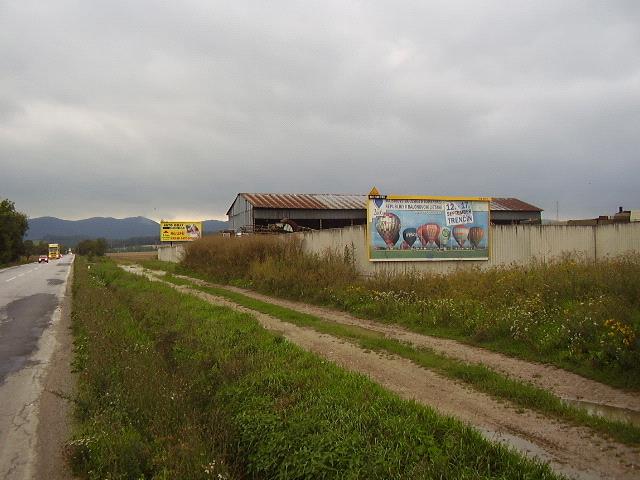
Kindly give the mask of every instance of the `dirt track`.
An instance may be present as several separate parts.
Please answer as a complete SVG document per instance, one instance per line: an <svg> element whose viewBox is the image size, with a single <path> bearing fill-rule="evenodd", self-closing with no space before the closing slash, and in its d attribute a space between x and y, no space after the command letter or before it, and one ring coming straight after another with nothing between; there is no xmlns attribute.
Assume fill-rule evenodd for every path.
<svg viewBox="0 0 640 480"><path fill-rule="evenodd" d="M270 316L240 306L225 299L182 286L170 285L183 292L194 295L213 304L222 305L251 314L266 328L280 333L294 343L351 370L362 373L405 398L412 399L467 422L482 431L488 438L506 443L525 454L547 462L557 471L574 478L587 479L628 479L640 477L640 453L637 449L608 440L586 429L550 419L529 411L517 410L449 379L444 378L405 359L391 355L381 355L362 349L343 340L284 322ZM577 397L588 398L632 408L638 405L638 398L556 368L526 362L454 342L411 333L396 327L369 322L326 309L280 300L239 289L235 289L253 297L308 313L334 321L359 325L417 345L424 345L457 358L483 363L513 376L534 382L557 393L561 391ZM126 270L139 274L145 274L139 266L124 266ZM538 375L552 376L553 380L542 382ZM158 277L147 272L147 278L161 281Z"/></svg>
<svg viewBox="0 0 640 480"><path fill-rule="evenodd" d="M215 286L240 293L250 297L338 323L356 326L384 334L387 337L406 342L419 347L426 347L445 355L468 363L483 364L499 372L546 389L563 399L578 400L640 412L640 394L623 391L553 366L525 361L494 352L455 341L411 332L399 326L379 323L362 319L332 309L266 296L250 290L228 286L215 285ZM212 284L188 277L178 276L204 286Z"/></svg>

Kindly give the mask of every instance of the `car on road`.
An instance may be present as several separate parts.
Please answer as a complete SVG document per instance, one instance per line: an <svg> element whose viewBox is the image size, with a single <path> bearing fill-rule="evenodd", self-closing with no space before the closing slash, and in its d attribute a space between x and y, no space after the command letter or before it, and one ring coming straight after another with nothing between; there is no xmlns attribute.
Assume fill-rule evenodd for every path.
<svg viewBox="0 0 640 480"><path fill-rule="evenodd" d="M38 259L38 263L48 263L49 260L47 255L40 255Z"/></svg>

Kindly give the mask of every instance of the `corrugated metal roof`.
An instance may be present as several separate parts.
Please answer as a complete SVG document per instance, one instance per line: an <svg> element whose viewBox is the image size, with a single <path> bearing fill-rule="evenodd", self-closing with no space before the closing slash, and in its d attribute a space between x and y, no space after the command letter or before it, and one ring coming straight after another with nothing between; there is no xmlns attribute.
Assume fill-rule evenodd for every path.
<svg viewBox="0 0 640 480"><path fill-rule="evenodd" d="M247 201L257 208L284 209L305 209L328 210L343 210L366 209L367 195L318 194L282 194L240 193Z"/></svg>
<svg viewBox="0 0 640 480"><path fill-rule="evenodd" d="M491 198L490 209L492 211L536 211L541 212L543 210L533 205L527 203L516 198Z"/></svg>
<svg viewBox="0 0 640 480"><path fill-rule="evenodd" d="M327 210L341 210L366 209L367 195L335 194L289 194L267 193L238 193L256 208L283 209L304 209ZM515 198L492 198L490 205L490 211L517 211L540 212L544 210Z"/></svg>

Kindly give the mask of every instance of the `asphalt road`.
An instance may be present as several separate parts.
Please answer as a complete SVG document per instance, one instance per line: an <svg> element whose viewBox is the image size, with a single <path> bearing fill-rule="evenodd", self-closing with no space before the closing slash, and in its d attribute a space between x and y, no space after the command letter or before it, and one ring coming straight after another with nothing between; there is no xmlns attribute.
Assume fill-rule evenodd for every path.
<svg viewBox="0 0 640 480"><path fill-rule="evenodd" d="M67 284L74 258L71 254L60 259L41 264L34 263L0 270L0 479L27 479L36 478L36 465L38 461L38 445L39 423L46 422L40 415L41 399L50 370L51 360L60 344L57 338Z"/></svg>

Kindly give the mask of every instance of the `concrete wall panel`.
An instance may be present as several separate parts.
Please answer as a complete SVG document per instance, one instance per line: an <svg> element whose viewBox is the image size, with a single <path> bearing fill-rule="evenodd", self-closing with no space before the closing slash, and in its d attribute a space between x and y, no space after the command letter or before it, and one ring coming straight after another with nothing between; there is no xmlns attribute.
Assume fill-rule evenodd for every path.
<svg viewBox="0 0 640 480"><path fill-rule="evenodd" d="M490 261L445 261L397 262L369 262L367 253L366 234L366 226L357 226L337 229L307 232L298 234L303 241L303 248L310 253L321 253L329 248L342 253L346 247L353 249L357 269L365 276L383 272L390 273L424 272L444 274L458 269L481 268L488 268L513 264L526 264L535 260L547 261L560 258L564 255L571 254L589 261L632 252L640 253L640 223L592 226L584 226L500 225L491 227Z"/></svg>

